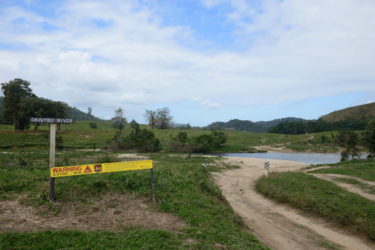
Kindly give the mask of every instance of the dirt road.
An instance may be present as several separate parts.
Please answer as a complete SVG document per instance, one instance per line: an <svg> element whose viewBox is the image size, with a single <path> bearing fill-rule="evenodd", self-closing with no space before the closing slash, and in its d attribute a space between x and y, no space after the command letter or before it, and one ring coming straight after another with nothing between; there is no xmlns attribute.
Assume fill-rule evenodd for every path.
<svg viewBox="0 0 375 250"><path fill-rule="evenodd" d="M332 182L344 189L350 192L355 193L369 200L375 201L375 194L370 193L365 191L359 187L355 185L348 183L340 182L336 180L336 178L340 178L351 179L359 182L366 185L373 186L374 186L374 183L372 182L361 180L360 178L356 178L349 176L342 175L336 174L311 174L314 176L318 178Z"/></svg>
<svg viewBox="0 0 375 250"><path fill-rule="evenodd" d="M253 186L255 181L264 174L263 165L265 160L261 159L229 157L226 161L231 164L241 166L241 168L213 174L216 182L222 189L224 195L236 213L240 215L256 237L261 241L272 249L334 249L341 246L345 249L375 249L375 245L362 238L351 235L351 234L333 227L324 221L306 216L295 210L287 206L279 204L265 198L260 194L255 191ZM276 160L268 160L272 167L271 171L294 171L306 166L302 163Z"/></svg>

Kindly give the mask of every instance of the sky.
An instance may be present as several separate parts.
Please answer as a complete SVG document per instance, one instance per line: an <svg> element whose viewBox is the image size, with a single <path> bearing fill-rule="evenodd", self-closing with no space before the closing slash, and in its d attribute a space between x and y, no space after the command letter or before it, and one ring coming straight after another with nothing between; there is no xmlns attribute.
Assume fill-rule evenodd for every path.
<svg viewBox="0 0 375 250"><path fill-rule="evenodd" d="M145 110L169 107L174 122L199 126L205 126L212 122L234 119L257 121L289 117L316 119L332 111L375 101L375 0L106 0L0 0L0 84L16 78L21 78L30 82L32 90L37 96L64 102L85 112L91 107L95 116L105 119L113 118L115 109L122 108L127 119L144 123Z"/></svg>

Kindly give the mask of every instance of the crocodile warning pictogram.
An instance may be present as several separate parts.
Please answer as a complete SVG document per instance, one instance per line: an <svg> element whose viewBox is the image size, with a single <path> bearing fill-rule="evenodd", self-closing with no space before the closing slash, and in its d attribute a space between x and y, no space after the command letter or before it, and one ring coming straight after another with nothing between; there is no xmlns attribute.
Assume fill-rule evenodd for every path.
<svg viewBox="0 0 375 250"><path fill-rule="evenodd" d="M102 172L102 165L94 165L94 171L97 172Z"/></svg>

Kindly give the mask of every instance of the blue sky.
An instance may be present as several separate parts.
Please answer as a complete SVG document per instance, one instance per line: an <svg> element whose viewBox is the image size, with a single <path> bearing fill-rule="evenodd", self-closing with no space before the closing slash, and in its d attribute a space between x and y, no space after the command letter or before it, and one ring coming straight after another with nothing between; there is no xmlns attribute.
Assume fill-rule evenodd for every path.
<svg viewBox="0 0 375 250"><path fill-rule="evenodd" d="M144 122L143 116L145 109L170 108L175 122L203 126L215 121L225 121L230 119L267 120L291 116L314 119L335 110L374 101L375 87L375 42L375 2L371 0L197 0L127 0L85 0L79 1L29 0L19 1L1 0L0 5L0 82L6 82L15 78L22 78L31 82L31 87L38 96L66 102L84 111L91 106L95 115L107 119L112 117L115 109L122 106L128 119Z"/></svg>

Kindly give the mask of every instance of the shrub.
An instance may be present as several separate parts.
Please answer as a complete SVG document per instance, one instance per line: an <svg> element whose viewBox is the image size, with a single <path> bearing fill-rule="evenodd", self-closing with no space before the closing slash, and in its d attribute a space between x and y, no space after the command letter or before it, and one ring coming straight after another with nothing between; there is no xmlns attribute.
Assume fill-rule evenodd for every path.
<svg viewBox="0 0 375 250"><path fill-rule="evenodd" d="M97 128L97 123L93 122L90 122L89 124L90 128L95 129Z"/></svg>
<svg viewBox="0 0 375 250"><path fill-rule="evenodd" d="M133 121L131 132L127 135L123 137L121 132L117 132L112 142L112 147L114 146L120 149L126 149L134 150L142 152L155 152L161 150L159 138L158 140L155 136L153 132L146 129L140 129L139 124Z"/></svg>
<svg viewBox="0 0 375 250"><path fill-rule="evenodd" d="M189 153L193 152L198 153L206 153L221 147L226 141L226 135L222 132L213 131L209 134L204 134L193 137L190 140L187 136L186 132L179 132L177 136L172 139L169 145L169 151L174 152L178 152Z"/></svg>
<svg viewBox="0 0 375 250"><path fill-rule="evenodd" d="M188 139L187 133L185 132L179 132L177 136L172 138L172 139L169 145L169 151L172 152L190 153L192 152L192 148L191 144Z"/></svg>
<svg viewBox="0 0 375 250"><path fill-rule="evenodd" d="M212 131L211 134L203 134L192 138L192 151L198 153L206 153L213 150L221 147L226 141L226 137L224 133L216 131Z"/></svg>
<svg viewBox="0 0 375 250"><path fill-rule="evenodd" d="M336 144L337 144L345 149L344 150L341 154L341 161L343 161L348 160L351 155L353 157L351 158L359 157L358 151L359 153L358 145L359 141L359 137L357 133L353 131L340 131L335 138Z"/></svg>
<svg viewBox="0 0 375 250"><path fill-rule="evenodd" d="M64 142L62 136L57 136L56 139L56 148L59 149L63 149L64 147Z"/></svg>

